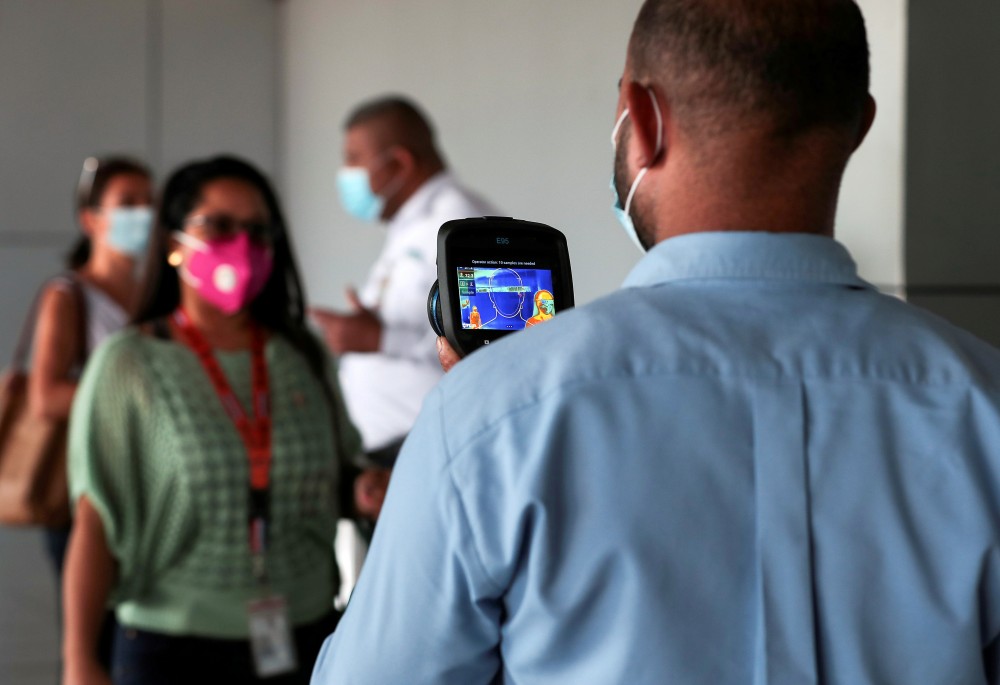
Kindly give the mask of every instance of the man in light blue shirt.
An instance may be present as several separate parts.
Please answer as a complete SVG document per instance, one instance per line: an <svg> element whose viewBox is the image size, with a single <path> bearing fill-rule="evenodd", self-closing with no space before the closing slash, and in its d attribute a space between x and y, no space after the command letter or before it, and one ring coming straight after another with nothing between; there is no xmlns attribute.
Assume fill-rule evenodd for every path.
<svg viewBox="0 0 1000 685"><path fill-rule="evenodd" d="M614 180L624 224L648 252L618 293L504 340L462 362L431 395L399 459L369 559L347 613L322 653L314 675L316 685L455 684L905 685L997 683L1000 621L1000 353L963 331L877 291L857 276L853 259L832 237L840 177L874 117L863 21L853 0L647 0L631 37L619 98Z"/></svg>

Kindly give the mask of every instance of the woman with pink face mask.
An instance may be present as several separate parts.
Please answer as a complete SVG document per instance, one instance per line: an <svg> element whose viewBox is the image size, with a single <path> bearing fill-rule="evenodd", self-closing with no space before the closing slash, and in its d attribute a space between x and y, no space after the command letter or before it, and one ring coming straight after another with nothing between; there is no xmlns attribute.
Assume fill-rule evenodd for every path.
<svg viewBox="0 0 1000 685"><path fill-rule="evenodd" d="M332 550L342 491L351 492L352 479L345 469L359 449L359 437L347 417L332 369L319 342L306 330L304 296L278 200L267 181L254 167L234 158L222 157L183 166L166 183L148 256L146 280L134 325L108 342L88 365L73 412L70 441L70 480L77 521L70 547L65 588L64 684L141 683L307 683L316 654L339 617L332 607L339 580ZM119 619L110 676L90 657L102 609L109 598Z"/></svg>

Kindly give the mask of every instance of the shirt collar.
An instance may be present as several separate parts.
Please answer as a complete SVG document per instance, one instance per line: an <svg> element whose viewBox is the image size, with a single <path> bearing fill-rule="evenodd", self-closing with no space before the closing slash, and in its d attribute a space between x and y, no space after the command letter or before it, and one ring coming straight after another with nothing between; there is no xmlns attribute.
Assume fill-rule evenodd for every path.
<svg viewBox="0 0 1000 685"><path fill-rule="evenodd" d="M388 227L390 231L398 227L405 226L412 223L417 219L427 214L434 197L440 189L451 182L451 174L446 170L442 170L434 175L421 185L414 194L405 201L389 222Z"/></svg>
<svg viewBox="0 0 1000 685"><path fill-rule="evenodd" d="M814 282L874 289L872 285L858 277L856 265L845 247L831 237L800 233L734 232L701 232L682 235L665 240L653 247L629 274L623 287L643 287L667 282L696 279L736 279Z"/></svg>

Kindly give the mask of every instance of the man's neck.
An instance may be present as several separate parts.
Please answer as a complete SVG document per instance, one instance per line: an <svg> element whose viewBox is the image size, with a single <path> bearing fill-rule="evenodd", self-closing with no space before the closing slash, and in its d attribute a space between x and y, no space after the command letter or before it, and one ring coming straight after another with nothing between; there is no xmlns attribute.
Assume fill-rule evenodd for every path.
<svg viewBox="0 0 1000 685"><path fill-rule="evenodd" d="M444 166L436 166L418 169L404 184L394 196L386 201L385 209L382 217L385 222L391 221L405 204L432 178L440 172L444 170Z"/></svg>
<svg viewBox="0 0 1000 685"><path fill-rule="evenodd" d="M797 146L793 149L762 149L758 146L740 147L734 144L726 149L723 163L709 164L703 163L685 164L683 160L661 171L659 187L651 206L650 223L656 227L656 241L687 233L711 231L753 231L810 233L833 236L834 226L842 167L835 163L817 163L817 157L837 159L823 150ZM650 172L650 181L656 181L658 177Z"/></svg>
<svg viewBox="0 0 1000 685"><path fill-rule="evenodd" d="M80 270L81 277L105 293L120 306L124 309L130 310L136 290L135 261L130 257L107 249L94 251L86 263Z"/></svg>

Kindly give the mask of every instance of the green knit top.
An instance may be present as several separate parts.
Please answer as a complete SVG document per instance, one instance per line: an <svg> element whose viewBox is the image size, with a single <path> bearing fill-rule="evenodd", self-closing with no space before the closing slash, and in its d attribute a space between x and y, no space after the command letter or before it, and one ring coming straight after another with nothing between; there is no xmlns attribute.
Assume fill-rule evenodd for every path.
<svg viewBox="0 0 1000 685"><path fill-rule="evenodd" d="M110 550L118 563L117 583L112 597L120 623L126 626L171 634L240 639L248 636L247 603L262 595L252 573L248 539L248 460L244 444L195 354L185 345L128 329L112 337L91 357L75 398L70 427L69 466L72 501L85 494L101 517ZM318 619L330 611L338 582L333 547L337 519L340 465L353 457L361 444L333 380L337 407L332 412L322 388L303 356L281 336L272 336L266 345L273 421L268 570L272 592L285 596L293 625ZM250 351L217 352L215 356L244 407L249 407L252 390Z"/></svg>

